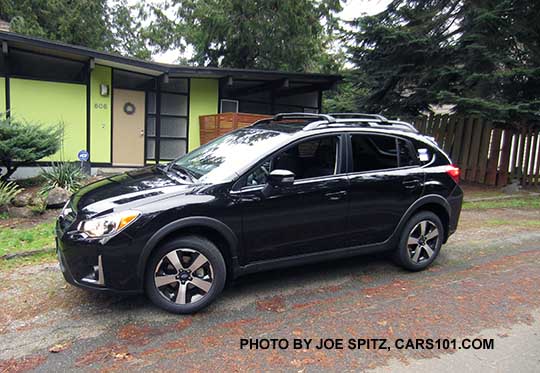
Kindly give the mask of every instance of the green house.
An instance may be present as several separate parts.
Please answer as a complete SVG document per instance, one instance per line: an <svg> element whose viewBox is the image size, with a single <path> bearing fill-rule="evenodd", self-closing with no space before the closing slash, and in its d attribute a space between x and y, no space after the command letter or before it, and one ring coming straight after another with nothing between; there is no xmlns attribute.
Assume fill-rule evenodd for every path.
<svg viewBox="0 0 540 373"><path fill-rule="evenodd" d="M79 151L89 151L92 168L137 167L173 159L200 145L199 116L228 112L270 114L281 112L317 112L321 110L321 96L323 91L332 88L341 78L335 75L292 73L268 71L170 65L120 56L90 49L7 32L0 32L1 49L0 60L0 112L21 119L49 125L63 124L64 138L62 150L50 158L39 161L36 166L52 161L76 161Z"/></svg>

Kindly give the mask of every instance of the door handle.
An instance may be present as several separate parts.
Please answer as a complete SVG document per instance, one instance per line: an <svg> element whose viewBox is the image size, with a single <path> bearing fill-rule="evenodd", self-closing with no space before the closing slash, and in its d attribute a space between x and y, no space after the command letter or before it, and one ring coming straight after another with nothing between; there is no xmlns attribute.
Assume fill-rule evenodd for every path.
<svg viewBox="0 0 540 373"><path fill-rule="evenodd" d="M325 195L328 199L332 201L336 201L339 200L347 195L347 191L340 191L336 192L330 192L325 194Z"/></svg>
<svg viewBox="0 0 540 373"><path fill-rule="evenodd" d="M144 130L140 130L140 135L141 137L144 136Z"/></svg>
<svg viewBox="0 0 540 373"><path fill-rule="evenodd" d="M419 187L421 183L421 180L419 179L413 178L415 179L407 179L402 182L405 188L410 189L414 189Z"/></svg>

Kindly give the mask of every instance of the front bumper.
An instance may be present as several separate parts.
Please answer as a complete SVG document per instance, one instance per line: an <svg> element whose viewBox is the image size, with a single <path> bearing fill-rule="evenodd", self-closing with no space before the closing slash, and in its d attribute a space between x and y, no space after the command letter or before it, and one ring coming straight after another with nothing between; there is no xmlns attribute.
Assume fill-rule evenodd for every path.
<svg viewBox="0 0 540 373"><path fill-rule="evenodd" d="M142 278L136 271L140 250L138 250L139 245L129 237L115 237L106 243L102 243L98 240L83 238L76 234L62 232L57 223L56 236L56 249L60 267L66 281L73 285L83 288L100 291L108 291L126 293L142 293Z"/></svg>

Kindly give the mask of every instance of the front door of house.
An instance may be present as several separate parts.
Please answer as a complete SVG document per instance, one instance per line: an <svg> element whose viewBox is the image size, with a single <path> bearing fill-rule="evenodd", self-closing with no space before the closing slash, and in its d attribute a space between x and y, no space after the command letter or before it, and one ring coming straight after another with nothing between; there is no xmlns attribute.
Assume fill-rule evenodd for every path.
<svg viewBox="0 0 540 373"><path fill-rule="evenodd" d="M113 90L113 140L112 138L113 147L112 151L113 165L118 166L142 166L144 163L144 150L145 108L145 92L120 89Z"/></svg>

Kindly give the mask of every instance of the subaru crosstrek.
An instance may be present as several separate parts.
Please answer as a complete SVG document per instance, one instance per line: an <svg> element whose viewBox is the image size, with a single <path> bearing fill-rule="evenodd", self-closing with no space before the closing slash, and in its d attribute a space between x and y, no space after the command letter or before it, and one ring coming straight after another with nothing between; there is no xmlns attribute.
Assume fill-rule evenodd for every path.
<svg viewBox="0 0 540 373"><path fill-rule="evenodd" d="M66 280L73 285L101 291L144 292L158 306L175 313L190 313L201 309L217 298L227 281L243 274L287 266L377 252L389 252L398 264L412 271L422 270L433 262L447 239L456 230L464 194L458 184L460 171L432 139L421 134L410 124L367 114L319 114L289 113L278 115L224 135L165 165L157 165L106 178L85 186L70 198L57 222L57 251L61 269Z"/></svg>

